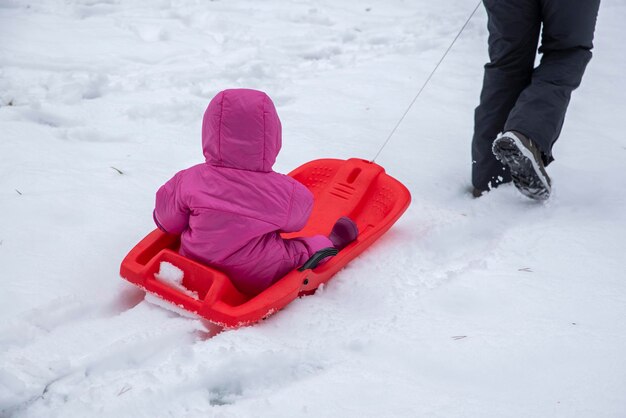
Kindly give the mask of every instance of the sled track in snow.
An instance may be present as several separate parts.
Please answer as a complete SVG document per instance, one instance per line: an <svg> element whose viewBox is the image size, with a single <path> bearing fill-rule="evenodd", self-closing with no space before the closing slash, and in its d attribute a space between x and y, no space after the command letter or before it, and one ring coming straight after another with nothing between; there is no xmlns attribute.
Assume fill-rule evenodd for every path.
<svg viewBox="0 0 626 418"><path fill-rule="evenodd" d="M19 328L28 329L28 333L1 344L0 363L7 366L0 373L0 380L15 391L10 399L0 399L2 412L10 415L25 411L38 402L44 402L57 395L57 388L62 386L65 394L74 385L81 386L105 373L130 367L139 367L156 355L163 354L166 347L174 347L182 341L191 341L202 337L203 327L199 320L184 318L142 300L137 300L137 295L120 295L121 300L126 297L131 299L117 301L106 309L96 309L85 303L72 299L65 300L66 304L59 304L59 300L55 300L48 311L45 306L26 313L12 322L1 334L8 335Z"/></svg>

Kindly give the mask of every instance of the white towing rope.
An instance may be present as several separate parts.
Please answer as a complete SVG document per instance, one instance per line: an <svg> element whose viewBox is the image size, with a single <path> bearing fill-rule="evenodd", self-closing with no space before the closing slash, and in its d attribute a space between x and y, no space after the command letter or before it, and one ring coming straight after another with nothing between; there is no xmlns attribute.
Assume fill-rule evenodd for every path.
<svg viewBox="0 0 626 418"><path fill-rule="evenodd" d="M482 3L482 0L480 0L459 31L439 61L434 68L417 93L407 108L390 133L387 138L374 157L370 162L375 162L375 161L386 146L412 107L435 73L466 27Z"/></svg>

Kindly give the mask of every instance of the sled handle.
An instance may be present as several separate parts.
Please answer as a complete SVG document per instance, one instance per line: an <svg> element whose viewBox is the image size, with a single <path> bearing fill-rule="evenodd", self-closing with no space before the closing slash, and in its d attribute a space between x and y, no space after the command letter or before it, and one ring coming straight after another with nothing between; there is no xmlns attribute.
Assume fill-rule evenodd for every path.
<svg viewBox="0 0 626 418"><path fill-rule="evenodd" d="M299 268L298 271L302 272L308 269L312 269L318 266L320 262L324 259L328 257L334 256L338 254L338 250L332 247L328 247L318 251L306 261L304 265Z"/></svg>

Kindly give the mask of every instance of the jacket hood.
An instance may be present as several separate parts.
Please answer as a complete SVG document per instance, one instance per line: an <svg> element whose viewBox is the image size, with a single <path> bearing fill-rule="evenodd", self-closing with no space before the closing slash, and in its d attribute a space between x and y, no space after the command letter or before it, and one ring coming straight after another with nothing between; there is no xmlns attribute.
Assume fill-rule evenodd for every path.
<svg viewBox="0 0 626 418"><path fill-rule="evenodd" d="M207 163L217 166L263 172L270 172L282 145L282 127L273 102L264 92L248 89L229 89L219 93L211 100L204 114L202 130L203 150Z"/></svg>

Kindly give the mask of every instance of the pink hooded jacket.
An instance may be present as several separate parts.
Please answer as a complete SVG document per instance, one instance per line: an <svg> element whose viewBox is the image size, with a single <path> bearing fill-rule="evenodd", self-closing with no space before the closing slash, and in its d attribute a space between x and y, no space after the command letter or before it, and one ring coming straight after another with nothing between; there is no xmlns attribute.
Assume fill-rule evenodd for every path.
<svg viewBox="0 0 626 418"><path fill-rule="evenodd" d="M157 191L154 221L165 232L181 235L181 254L214 267L226 273L240 290L248 294L257 294L291 270L301 265L317 251L333 245L327 237L319 236L287 240L281 238L279 232L299 231L306 223L312 210L313 196L306 187L289 177L271 170L281 146L281 124L273 103L265 93L245 88L221 91L210 103L204 115L202 130L203 149L206 162L179 172Z"/></svg>

